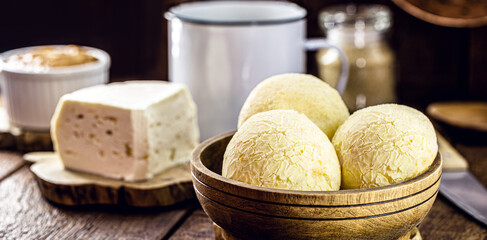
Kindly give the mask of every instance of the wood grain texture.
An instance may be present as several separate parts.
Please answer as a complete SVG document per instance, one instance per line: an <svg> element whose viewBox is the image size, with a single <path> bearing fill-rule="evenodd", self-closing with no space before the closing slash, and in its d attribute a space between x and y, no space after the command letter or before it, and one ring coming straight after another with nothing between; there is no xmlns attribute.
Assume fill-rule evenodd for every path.
<svg viewBox="0 0 487 240"><path fill-rule="evenodd" d="M22 155L14 152L2 151L0 151L0 182L6 177L20 168L25 164L22 158Z"/></svg>
<svg viewBox="0 0 487 240"><path fill-rule="evenodd" d="M189 168L189 163L183 164L169 169L149 180L138 182L127 182L119 180L110 179L95 175L73 171L65 169L60 160L54 154L54 158L43 160L32 165L31 170L35 176L42 194L49 200L59 204L71 206L96 204L123 205L142 207L168 206L177 203L193 199L194 195Z"/></svg>
<svg viewBox="0 0 487 240"><path fill-rule="evenodd" d="M43 239L47 238L58 239L162 239L169 231L192 207L187 205L176 206L169 208L153 208L147 209L115 207L95 207L73 208L62 207L50 204L42 197L32 174L27 167L23 168L0 183L0 239Z"/></svg>
<svg viewBox="0 0 487 240"><path fill-rule="evenodd" d="M213 228L215 236L215 240L245 240L237 238L230 233L226 231L215 223L213 223ZM422 240L422 238L418 228L415 227L414 229L409 232L405 235L395 240ZM251 240L249 239L244 239L247 240Z"/></svg>
<svg viewBox="0 0 487 240"><path fill-rule="evenodd" d="M440 102L431 104L427 108L427 112L429 115L437 120L442 121L451 125L464 128L469 128L474 130L485 131L487 132L487 102Z"/></svg>
<svg viewBox="0 0 487 240"><path fill-rule="evenodd" d="M169 239L172 240L191 240L195 239L204 240L213 240L214 238L213 223L206 214L200 207L192 213L181 226Z"/></svg>
<svg viewBox="0 0 487 240"><path fill-rule="evenodd" d="M438 156L430 168L420 176L401 183L378 188L334 191L296 191L258 187L224 178L219 174L224 150L233 133L226 133L208 140L203 143L193 152L192 165L193 182L198 199L205 211L213 221L234 237L246 239L396 239L403 236L420 223L431 207L437 194L441 172L441 158Z"/></svg>
<svg viewBox="0 0 487 240"><path fill-rule="evenodd" d="M213 223L213 227L215 236L215 240L239 240L236 238L219 226L217 224Z"/></svg>

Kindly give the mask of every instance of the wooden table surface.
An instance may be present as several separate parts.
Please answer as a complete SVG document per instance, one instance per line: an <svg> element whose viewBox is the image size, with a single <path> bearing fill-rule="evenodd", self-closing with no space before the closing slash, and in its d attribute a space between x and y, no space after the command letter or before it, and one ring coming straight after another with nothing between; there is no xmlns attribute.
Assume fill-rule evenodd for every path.
<svg viewBox="0 0 487 240"><path fill-rule="evenodd" d="M32 174L29 170L29 164L23 161L20 153L2 150L0 154L0 239L153 239L214 239L212 223L196 201L188 202L167 208L158 208L144 209L100 206L80 207L66 207L54 205L48 202L41 196L36 182ZM487 239L487 228L483 225L467 215L439 194L430 212L419 227L423 239ZM483 171L487 170L487 134L453 129L446 129L442 128L442 132L459 152L468 159L472 173L487 187L487 174Z"/></svg>

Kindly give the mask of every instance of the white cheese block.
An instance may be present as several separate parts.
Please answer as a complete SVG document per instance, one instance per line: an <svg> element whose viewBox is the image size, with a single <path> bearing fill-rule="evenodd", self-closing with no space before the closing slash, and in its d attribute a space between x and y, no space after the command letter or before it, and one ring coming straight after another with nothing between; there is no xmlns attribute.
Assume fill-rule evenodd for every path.
<svg viewBox="0 0 487 240"><path fill-rule="evenodd" d="M132 181L145 180L171 167L188 160L193 149L198 144L199 134L196 116L196 107L187 89L184 85L159 81L130 81L96 86L83 89L65 95L60 99L51 123L51 133L55 149L61 158L65 168L101 175L107 177Z"/></svg>

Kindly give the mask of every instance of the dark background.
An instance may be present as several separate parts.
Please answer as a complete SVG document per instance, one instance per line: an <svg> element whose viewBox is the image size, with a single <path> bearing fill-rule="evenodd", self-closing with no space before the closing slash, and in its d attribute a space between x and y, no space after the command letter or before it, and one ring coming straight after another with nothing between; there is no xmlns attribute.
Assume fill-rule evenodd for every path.
<svg viewBox="0 0 487 240"><path fill-rule="evenodd" d="M2 1L0 20L0 52L21 47L48 44L75 44L91 46L103 49L112 56L111 81L135 79L168 79L167 60L167 23L163 16L164 12L170 7L186 1L180 0L47 0L40 1L30 0ZM396 6L391 1L367 1L365 2L381 3L390 7L394 15L394 25L390 35L390 41L396 53L398 64L397 90L400 102L422 108L433 101L456 100L487 100L487 27L467 28L451 28L434 25L415 18ZM319 37L324 36L318 25L317 15L323 7L337 3L344 3L348 1L318 0L293 1L308 10L308 37ZM313 51L308 55L308 73L318 75Z"/></svg>

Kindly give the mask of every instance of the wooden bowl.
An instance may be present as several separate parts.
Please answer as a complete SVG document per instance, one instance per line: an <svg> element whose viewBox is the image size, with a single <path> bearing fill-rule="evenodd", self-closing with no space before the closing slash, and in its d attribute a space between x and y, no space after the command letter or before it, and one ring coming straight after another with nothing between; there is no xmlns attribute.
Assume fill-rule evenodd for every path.
<svg viewBox="0 0 487 240"><path fill-rule="evenodd" d="M329 191L301 191L274 189L255 186L226 178L221 175L223 157L226 147L234 132L230 132L209 139L198 146L193 153L191 163L191 169L195 191L198 199L207 215L217 224L230 234L238 238L247 239L396 239L405 235L421 222L432 206L437 195L440 182L442 162L439 154L426 172L410 180L398 184L368 189Z"/></svg>
<svg viewBox="0 0 487 240"><path fill-rule="evenodd" d="M487 9L485 1L455 0L430 0L426 1L422 0L392 0L394 3L408 13L424 21L432 23L437 25L449 27L456 27L460 28L467 27L479 27L487 25Z"/></svg>

